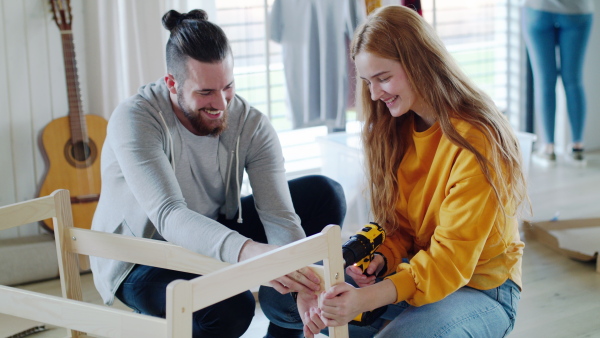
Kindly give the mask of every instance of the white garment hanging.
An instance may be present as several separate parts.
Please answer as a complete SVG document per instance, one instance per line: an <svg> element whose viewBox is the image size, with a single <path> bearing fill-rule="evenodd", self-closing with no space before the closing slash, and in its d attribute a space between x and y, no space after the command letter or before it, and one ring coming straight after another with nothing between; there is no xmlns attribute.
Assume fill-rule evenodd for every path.
<svg viewBox="0 0 600 338"><path fill-rule="evenodd" d="M347 0L275 0L270 15L270 36L273 41L281 43L283 51L283 59L289 103L293 119L294 129L326 124L330 128L344 129L349 84L348 79L348 68L347 45L357 27L366 17L365 1Z"/></svg>

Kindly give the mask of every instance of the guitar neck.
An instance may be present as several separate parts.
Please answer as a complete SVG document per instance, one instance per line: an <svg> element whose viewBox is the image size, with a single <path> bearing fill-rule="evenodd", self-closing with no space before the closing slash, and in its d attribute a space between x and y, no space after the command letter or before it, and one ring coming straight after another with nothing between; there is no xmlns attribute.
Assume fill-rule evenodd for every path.
<svg viewBox="0 0 600 338"><path fill-rule="evenodd" d="M78 79L74 45L72 32L70 31L61 31L61 36L63 48L64 63L66 75L67 88L68 96L69 116L72 141L74 143L82 141L86 144L89 140L85 120L82 109L81 99Z"/></svg>

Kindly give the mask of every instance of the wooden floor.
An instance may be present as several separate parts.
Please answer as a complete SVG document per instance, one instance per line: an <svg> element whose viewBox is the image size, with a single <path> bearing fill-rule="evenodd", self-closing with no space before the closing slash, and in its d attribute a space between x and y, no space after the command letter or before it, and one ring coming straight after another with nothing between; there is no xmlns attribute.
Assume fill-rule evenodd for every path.
<svg viewBox="0 0 600 338"><path fill-rule="evenodd" d="M523 263L523 272L524 288L519 306L517 321L511 337L600 337L600 273L595 273L595 264L575 261L555 252L532 239L525 238L526 245ZM544 168L532 164L529 175L530 195L534 213L530 220L535 221L548 220L558 215L559 219L600 217L600 152L588 155L588 165L584 168L571 167L559 162L556 168ZM249 331L242 337L249 338L263 338L268 323L259 308ZM22 288L56 295L60 294L58 281L54 280L24 286ZM93 286L91 275L83 275L84 289L84 300L100 304L100 298ZM46 331L29 336L34 338L51 337L65 337L66 330L51 327ZM116 306L123 307L122 303Z"/></svg>
<svg viewBox="0 0 600 338"><path fill-rule="evenodd" d="M511 337L600 337L600 273L595 272L596 267L595 263L584 263L572 260L547 248L536 241L525 237L526 246L523 262L523 291L515 327ZM529 177L529 190L533 208L532 221L546 221L558 216L559 220L598 217L600 226L600 151L588 155L587 167L581 168L573 167L559 160L557 166L553 168L541 167L532 162Z"/></svg>

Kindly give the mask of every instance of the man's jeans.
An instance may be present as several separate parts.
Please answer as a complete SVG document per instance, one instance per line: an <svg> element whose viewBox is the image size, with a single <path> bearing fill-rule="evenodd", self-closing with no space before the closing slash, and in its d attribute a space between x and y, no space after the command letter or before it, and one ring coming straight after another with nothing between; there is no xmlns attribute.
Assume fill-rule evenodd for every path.
<svg viewBox="0 0 600 338"><path fill-rule="evenodd" d="M166 314L166 288L168 284L177 279L189 280L198 277L197 275L142 265L136 265L118 289L115 296L125 304L134 310L135 312L164 318ZM254 298L250 290L195 312L192 320L194 337L239 337L247 330L254 315L255 303Z"/></svg>
<svg viewBox="0 0 600 338"><path fill-rule="evenodd" d="M334 224L342 225L346 210L345 198L342 187L336 182L324 176L313 175L298 178L288 182L293 203L296 212L300 218L302 226L307 236L320 232L325 225ZM161 317L165 317L165 307L166 287L172 281L178 279L190 280L198 275L152 267L138 265L133 269L120 286L115 295L120 300L136 312ZM247 330L254 315L255 301L251 292L245 292L196 312L193 317L193 337L239 337ZM242 215L244 222L239 225L236 221L237 217L231 220L225 220L223 216L218 221L241 234L258 242L267 243L264 228L254 205L254 197L250 195L242 199Z"/></svg>

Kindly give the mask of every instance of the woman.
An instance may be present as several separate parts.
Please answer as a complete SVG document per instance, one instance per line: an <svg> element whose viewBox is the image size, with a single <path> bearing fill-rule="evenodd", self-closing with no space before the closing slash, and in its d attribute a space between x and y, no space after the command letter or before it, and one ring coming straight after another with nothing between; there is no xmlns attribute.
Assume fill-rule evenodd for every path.
<svg viewBox="0 0 600 338"><path fill-rule="evenodd" d="M519 237L516 211L527 197L518 142L508 122L487 95L474 86L453 60L432 28L415 11L399 6L388 6L375 11L355 33L351 51L356 65L365 123L362 133L370 186L371 205L375 220L386 229L387 238L367 270L369 277L353 266L346 269L359 287L348 284L336 285L320 296L319 308L304 312L305 331L309 336L325 326L345 325L358 314L392 303L384 317L393 318L377 337L414 337L447 336L503 337L513 329L521 286L521 261L524 244ZM385 278L376 283L376 276Z"/></svg>
<svg viewBox="0 0 600 338"><path fill-rule="evenodd" d="M525 0L523 4L522 19L523 36L529 53L534 81L534 106L542 122L546 146L538 153L534 154L534 160L540 164L552 166L556 164L555 143L556 101L556 88L557 78L560 73L566 97L572 144L571 151L566 154L565 159L571 163L578 165L585 165L584 150L584 133L586 114L586 101L583 80L584 59L593 21L594 0ZM559 49L559 61L557 64L556 49Z"/></svg>

